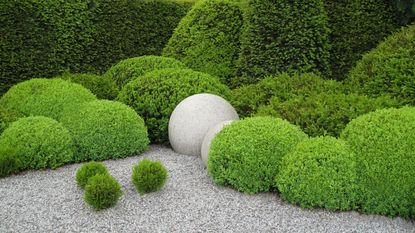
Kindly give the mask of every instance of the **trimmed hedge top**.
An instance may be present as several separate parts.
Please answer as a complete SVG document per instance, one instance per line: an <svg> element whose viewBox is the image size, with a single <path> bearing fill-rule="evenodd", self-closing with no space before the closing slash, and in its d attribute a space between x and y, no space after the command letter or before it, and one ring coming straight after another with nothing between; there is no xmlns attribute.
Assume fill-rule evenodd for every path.
<svg viewBox="0 0 415 233"><path fill-rule="evenodd" d="M115 99L119 91L114 81L107 77L93 74L65 74L59 78L64 80L71 81L69 82L77 83L88 89L100 99L111 99L109 100Z"/></svg>

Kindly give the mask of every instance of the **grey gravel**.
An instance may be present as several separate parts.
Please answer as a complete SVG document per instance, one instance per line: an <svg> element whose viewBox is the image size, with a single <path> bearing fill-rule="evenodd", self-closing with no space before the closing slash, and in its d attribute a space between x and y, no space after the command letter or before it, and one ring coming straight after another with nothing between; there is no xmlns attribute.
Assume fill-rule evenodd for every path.
<svg viewBox="0 0 415 233"><path fill-rule="evenodd" d="M74 175L81 164L73 164L54 170L30 171L0 180L0 232L130 232L415 232L415 222L397 218L391 218L375 215L363 215L356 212L333 212L317 209L305 210L282 201L276 194L268 193L250 196L225 187L216 186L212 182L200 158L176 154L171 149L159 146L152 146L147 152L139 156L105 162L111 173L122 185L124 194L115 207L99 212L92 210L83 200L83 192L76 185ZM161 160L168 169L170 175L169 180L164 189L158 192L139 196L130 180L132 165L144 158Z"/></svg>

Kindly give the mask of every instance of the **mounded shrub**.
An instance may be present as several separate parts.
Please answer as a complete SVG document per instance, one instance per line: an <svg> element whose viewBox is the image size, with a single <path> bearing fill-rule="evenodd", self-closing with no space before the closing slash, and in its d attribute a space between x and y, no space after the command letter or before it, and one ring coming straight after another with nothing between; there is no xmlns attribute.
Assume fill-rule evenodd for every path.
<svg viewBox="0 0 415 233"><path fill-rule="evenodd" d="M320 94L309 96L298 96L283 102L276 98L271 98L269 105L260 107L257 115L262 116L270 116L279 117L288 120L289 122L298 126L306 133L310 136L319 136L328 135L338 137L342 131L351 120L359 116L373 111L379 109L399 106L397 102L387 97L380 97L375 99L360 95L354 94L345 94L341 93L335 94L320 93Z"/></svg>
<svg viewBox="0 0 415 233"><path fill-rule="evenodd" d="M303 208L320 207L335 210L350 210L355 208L357 199L358 192L355 157L353 153L344 141L331 137L319 137L305 140L300 143L289 153L282 159L280 171L276 180L277 187L284 199L292 203L300 205Z"/></svg>
<svg viewBox="0 0 415 233"><path fill-rule="evenodd" d="M399 99L405 104L415 105L415 88L414 84L415 70L415 25L411 25L401 30L397 33L389 37L376 48L363 56L362 60L358 62L355 68L350 72L347 82L351 89L370 96L376 96L388 94Z"/></svg>
<svg viewBox="0 0 415 233"><path fill-rule="evenodd" d="M74 148L72 138L67 129L60 123L50 118L39 116L31 117L22 118L10 125L3 133L0 137L0 147L9 147L15 149L16 157L20 160L22 169L29 169L56 168L72 161Z"/></svg>
<svg viewBox="0 0 415 233"><path fill-rule="evenodd" d="M39 115L48 117L59 120L65 110L73 110L77 108L79 104L97 99L90 91L80 85L59 79L32 79L13 86L0 100L0 105L10 110L26 116L35 116Z"/></svg>
<svg viewBox="0 0 415 233"><path fill-rule="evenodd" d="M136 79L125 85L118 96L118 100L132 107L139 115L143 117L148 128L150 140L156 143L168 143L168 122L171 114L176 106L183 100L189 96L200 93L209 93L218 95L226 98L229 94L229 89L216 78L207 74L187 69L164 69L151 72L140 78Z"/></svg>
<svg viewBox="0 0 415 233"><path fill-rule="evenodd" d="M143 160L133 167L132 181L137 191L141 194L143 194L160 190L164 185L168 176L167 170L160 161L152 161L147 159L143 159Z"/></svg>
<svg viewBox="0 0 415 233"><path fill-rule="evenodd" d="M357 171L359 188L361 191L359 195L360 204L360 208L363 212L368 213L381 214L390 216L415 217L415 213L410 209L414 207L415 201L412 197L415 187L415 119L415 108L407 107L399 109L389 109L379 110L362 116L350 122L342 133L341 138L347 141L351 148L355 152L357 159Z"/></svg>
<svg viewBox="0 0 415 233"><path fill-rule="evenodd" d="M92 161L82 165L77 171L76 175L76 179L78 186L84 189L87 184L88 180L93 176L98 175L96 174L108 175L109 173L107 169L104 164L97 162Z"/></svg>
<svg viewBox="0 0 415 233"><path fill-rule="evenodd" d="M84 200L96 210L100 210L108 208L114 206L122 195L121 186L113 177L108 174L98 174L88 179L88 181L85 187Z"/></svg>
<svg viewBox="0 0 415 233"><path fill-rule="evenodd" d="M237 80L233 80L236 74L236 70L237 62L240 51L240 36L243 23L243 13L238 4L233 1L227 0L208 0L198 2L192 9L180 22L163 51L163 56L173 57L183 62L189 67L195 70L207 73L221 78L221 81L231 86L238 84Z"/></svg>
<svg viewBox="0 0 415 233"><path fill-rule="evenodd" d="M101 76L93 74L65 74L59 78L61 78L70 82L79 84L88 89L100 99L107 99L111 100L116 98L119 92L118 88L113 80L105 76Z"/></svg>
<svg viewBox="0 0 415 233"><path fill-rule="evenodd" d="M5 107L0 106L0 134L13 122L17 120L22 117L23 117L23 115L15 111L10 110L5 108Z"/></svg>
<svg viewBox="0 0 415 233"><path fill-rule="evenodd" d="M248 2L249 6L246 15L246 25L241 37L241 51L239 63L238 75L244 77L238 80L240 84L251 83L255 83L265 76L271 75L275 75L282 72L290 72L294 71L302 73L309 72L321 73L325 75L329 74L329 34L328 21L324 5L323 0L283 0L279 1L265 0L253 0Z"/></svg>
<svg viewBox="0 0 415 233"><path fill-rule="evenodd" d="M142 76L147 73L155 70L169 68L186 68L186 66L181 62L173 58L170 58L158 56L142 56L140 57L130 58L121 61L113 66L105 73L105 77L107 77L115 81L117 85L120 89L126 84L133 79Z"/></svg>
<svg viewBox="0 0 415 233"><path fill-rule="evenodd" d="M141 153L148 147L149 141L147 131L142 118L132 109L122 103L106 100L96 100L80 105L76 111L69 111L61 118L61 122L66 126L72 135L77 149L75 160L80 161L93 160L97 161L109 159L121 158Z"/></svg>
<svg viewBox="0 0 415 233"><path fill-rule="evenodd" d="M280 160L298 143L307 138L306 134L302 132L299 128L282 119L269 117L254 117L234 122L221 130L213 140L209 152L208 169L215 183L221 185L229 185L239 191L251 194L269 191L275 189L275 180L280 170Z"/></svg>
<svg viewBox="0 0 415 233"><path fill-rule="evenodd" d="M5 177L13 173L15 173L19 171L21 167L21 163L20 160L17 155L15 150L8 146L4 145L0 148L0 178Z"/></svg>

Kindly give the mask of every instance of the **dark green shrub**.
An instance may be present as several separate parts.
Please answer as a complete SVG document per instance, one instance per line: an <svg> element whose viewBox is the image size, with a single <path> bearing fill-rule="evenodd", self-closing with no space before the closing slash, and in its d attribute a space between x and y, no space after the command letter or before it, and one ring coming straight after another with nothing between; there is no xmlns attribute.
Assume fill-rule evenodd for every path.
<svg viewBox="0 0 415 233"><path fill-rule="evenodd" d="M395 10L397 14L398 22L402 24L406 24L415 20L415 0L388 0L389 4L393 5L392 6Z"/></svg>
<svg viewBox="0 0 415 233"><path fill-rule="evenodd" d="M20 160L17 155L15 150L10 147L6 145L3 145L0 149L0 178L5 177L13 173L15 173L19 171L21 167L21 163Z"/></svg>
<svg viewBox="0 0 415 233"><path fill-rule="evenodd" d="M173 58L169 58L158 56L142 56L140 57L130 58L121 61L115 65L110 68L105 74L105 76L115 81L120 89L126 84L133 79L142 76L147 73L155 70L167 68L186 68L186 66L181 62Z"/></svg>
<svg viewBox="0 0 415 233"><path fill-rule="evenodd" d="M378 109L398 106L398 102L386 97L381 97L374 99L368 97L355 94L331 94L322 93L308 97L302 96L298 96L284 102L282 102L277 98L272 98L269 105L260 107L257 115L262 116L271 116L283 118L303 129L309 136L317 136L328 135L338 137L342 131L351 120L359 116Z"/></svg>
<svg viewBox="0 0 415 233"><path fill-rule="evenodd" d="M175 58L183 62L189 67L195 70L207 73L221 78L222 82L232 86L238 85L237 80L232 80L236 74L236 65L240 50L240 35L243 22L243 14L238 4L229 0L208 0L201 1L193 7L191 11L182 19L163 51L163 55Z"/></svg>
<svg viewBox="0 0 415 233"><path fill-rule="evenodd" d="M84 200L96 210L100 210L108 208L114 206L122 195L121 186L113 177L108 174L98 174L88 179L88 181L85 187Z"/></svg>
<svg viewBox="0 0 415 233"><path fill-rule="evenodd" d="M8 146L14 150L21 163L21 169L29 169L56 168L72 161L73 161L73 153L74 149L73 142L68 130L62 126L62 124L52 119L41 116L34 117L30 117L22 118L10 125L3 133L0 137L0 148Z"/></svg>
<svg viewBox="0 0 415 233"><path fill-rule="evenodd" d="M59 120L65 110L72 110L77 108L79 104L97 99L91 92L80 85L59 79L33 79L18 84L12 87L0 100L0 105L12 111L28 116L34 115L32 116L40 115L49 117L54 119Z"/></svg>
<svg viewBox="0 0 415 233"><path fill-rule="evenodd" d="M358 184L361 191L359 195L360 203L360 208L363 212L395 216L410 217L411 213L411 209L415 203L412 197L415 187L415 108L405 107L400 109L391 109L379 110L362 116L350 122L342 133L341 138L347 141L351 148L355 152L357 159L357 166Z"/></svg>
<svg viewBox="0 0 415 233"><path fill-rule="evenodd" d="M160 190L164 185L166 181L168 174L167 169L158 161L152 161L147 159L143 159L143 160L133 167L132 181L137 191L141 194L143 194Z"/></svg>
<svg viewBox="0 0 415 233"><path fill-rule="evenodd" d="M354 69L350 73L347 82L351 89L370 96L378 96L388 94L399 99L405 104L415 105L415 87L414 83L415 71L415 24L405 28L399 32L389 37L376 48L364 56Z"/></svg>
<svg viewBox="0 0 415 233"><path fill-rule="evenodd" d="M266 0L251 0L249 4L248 10L246 14L246 23L244 31L241 38L241 53L240 57L238 75L244 77L240 80L240 84L249 83L255 83L265 76L279 74L277 73L295 71L300 73L313 72L325 74L329 74L329 36L328 21L324 5L323 0L282 0L278 1Z"/></svg>
<svg viewBox="0 0 415 233"><path fill-rule="evenodd" d="M23 117L23 115L15 111L10 110L5 108L5 107L0 106L0 134L13 122L17 120L22 117Z"/></svg>
<svg viewBox="0 0 415 233"><path fill-rule="evenodd" d="M302 141L289 153L282 159L280 172L276 180L277 187L280 192L283 199L295 204L299 204L302 208L319 207L335 210L347 210L354 209L356 205L358 190L356 179L356 167L355 156L345 142L331 137L319 137Z"/></svg>
<svg viewBox="0 0 415 233"><path fill-rule="evenodd" d="M263 117L255 117L237 121L224 128L213 140L209 152L208 169L215 183L221 185L229 185L240 191L251 194L269 191L275 189L275 179L280 169L280 160L299 142L307 138L306 134L302 132L299 128L279 118Z"/></svg>
<svg viewBox="0 0 415 233"><path fill-rule="evenodd" d="M229 94L229 89L216 78L210 75L188 69L164 69L162 70L157 70L147 74L139 79L136 79L127 84L121 91L118 97L118 100L134 108L137 113L144 118L147 128L148 126L150 141L158 143L164 143L168 142L168 122L171 114L176 106L183 100L189 96L200 93L212 93L226 98Z"/></svg>
<svg viewBox="0 0 415 233"><path fill-rule="evenodd" d="M107 169L104 164L92 161L82 165L77 171L76 175L76 179L78 186L84 189L88 182L89 178L98 174L108 175L109 173Z"/></svg>
<svg viewBox="0 0 415 233"><path fill-rule="evenodd" d="M80 105L76 111L69 111L62 117L61 121L68 129L72 135L74 142L77 147L75 159L77 161L93 160L98 161L102 160L120 158L141 153L147 148L149 143L147 131L142 118L132 109L122 103L106 100L97 100Z"/></svg>
<svg viewBox="0 0 415 233"><path fill-rule="evenodd" d="M100 99L107 99L111 100L116 98L119 92L118 88L113 80L105 76L101 76L93 74L65 74L59 78L61 78L68 81L79 84L88 89Z"/></svg>

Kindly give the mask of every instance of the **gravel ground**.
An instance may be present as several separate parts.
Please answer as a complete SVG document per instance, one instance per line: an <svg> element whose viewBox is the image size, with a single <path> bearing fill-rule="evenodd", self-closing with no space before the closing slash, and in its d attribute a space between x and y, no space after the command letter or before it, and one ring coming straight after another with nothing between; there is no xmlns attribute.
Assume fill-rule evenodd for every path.
<svg viewBox="0 0 415 233"><path fill-rule="evenodd" d="M304 210L284 202L275 194L269 193L251 196L240 193L229 188L214 186L200 158L176 154L166 147L152 146L149 151L139 156L113 161L105 162L113 176L122 184L124 194L115 207L99 212L92 210L83 200L83 193L75 183L74 176L80 164L69 165L55 170L32 171L0 180L0 232L157 232L415 232L415 223L398 218L393 219L381 216L369 215L362 215L356 212L333 212L322 210ZM137 194L130 180L132 165L144 157L162 161L169 171L170 177L164 189L158 192L141 196Z"/></svg>

